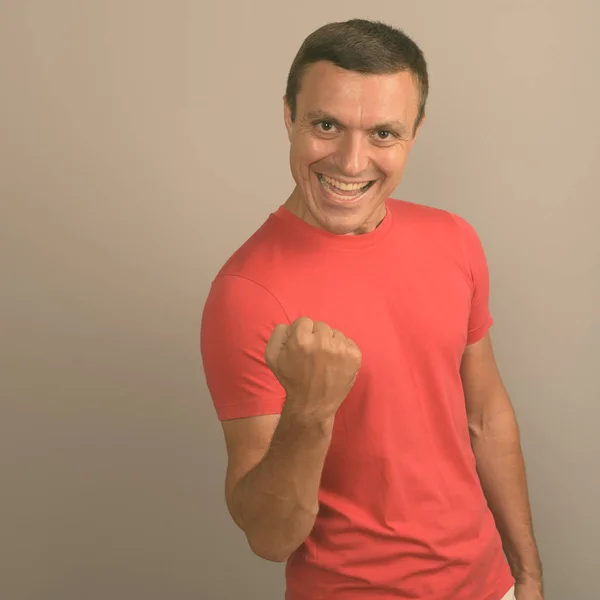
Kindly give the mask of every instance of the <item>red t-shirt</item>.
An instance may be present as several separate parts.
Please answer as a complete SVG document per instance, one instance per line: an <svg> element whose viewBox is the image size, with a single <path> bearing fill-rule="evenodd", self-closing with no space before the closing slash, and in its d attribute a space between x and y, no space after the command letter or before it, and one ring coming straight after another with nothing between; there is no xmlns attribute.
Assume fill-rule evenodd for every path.
<svg viewBox="0 0 600 600"><path fill-rule="evenodd" d="M340 236L308 225L281 206L227 262L214 281L202 316L201 347L206 380L220 420L280 413L285 391L264 363L264 348L276 323L290 323L301 316L325 322L352 338L362 350L363 363L355 384L338 411L322 476L319 514L310 536L287 562L287 600L500 600L514 582L503 554L499 535L481 488L470 443L465 404L459 369L465 346L482 339L493 322L488 309L489 281L485 255L475 231L466 221L445 211L389 198L386 217L376 230L359 236Z"/></svg>

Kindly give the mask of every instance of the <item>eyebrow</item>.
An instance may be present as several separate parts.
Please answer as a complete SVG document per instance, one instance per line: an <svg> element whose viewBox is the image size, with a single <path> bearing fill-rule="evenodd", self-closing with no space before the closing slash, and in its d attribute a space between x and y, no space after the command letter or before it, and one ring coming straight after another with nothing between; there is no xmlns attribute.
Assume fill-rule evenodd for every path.
<svg viewBox="0 0 600 600"><path fill-rule="evenodd" d="M403 138L408 138L408 131L405 125L399 120L385 122L376 124L370 128L373 131L390 130L394 130ZM330 114L322 110L315 110L313 111L309 111L304 114L303 121L307 122L317 120L323 120L330 121L342 127L345 127L340 121Z"/></svg>

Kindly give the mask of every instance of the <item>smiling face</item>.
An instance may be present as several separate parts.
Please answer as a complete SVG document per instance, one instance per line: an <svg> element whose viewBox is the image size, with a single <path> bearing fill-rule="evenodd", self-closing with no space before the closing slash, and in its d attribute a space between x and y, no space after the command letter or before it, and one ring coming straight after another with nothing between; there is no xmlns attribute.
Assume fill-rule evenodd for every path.
<svg viewBox="0 0 600 600"><path fill-rule="evenodd" d="M289 105L284 102L284 116L290 142L290 166L296 186L285 207L310 224L337 234L360 234L374 230L385 216L385 202L401 180L410 150L417 136L412 133L418 112L419 93L411 72L378 75L357 73L340 68L328 62L322 61L309 66L303 74L301 88L296 99L296 114L293 123Z"/></svg>

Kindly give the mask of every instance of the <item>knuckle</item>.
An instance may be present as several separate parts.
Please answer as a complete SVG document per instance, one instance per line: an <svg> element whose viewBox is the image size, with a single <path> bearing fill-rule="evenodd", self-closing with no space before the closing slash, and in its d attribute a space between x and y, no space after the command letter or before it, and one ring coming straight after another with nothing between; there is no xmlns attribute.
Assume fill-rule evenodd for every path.
<svg viewBox="0 0 600 600"><path fill-rule="evenodd" d="M311 318L304 316L300 316L292 323L297 326L304 324L313 324L313 322Z"/></svg>

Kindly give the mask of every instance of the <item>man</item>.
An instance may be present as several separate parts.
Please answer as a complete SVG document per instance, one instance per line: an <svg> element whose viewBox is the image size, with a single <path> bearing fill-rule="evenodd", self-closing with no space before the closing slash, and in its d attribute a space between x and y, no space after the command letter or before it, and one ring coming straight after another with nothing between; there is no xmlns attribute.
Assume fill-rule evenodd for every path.
<svg viewBox="0 0 600 600"><path fill-rule="evenodd" d="M376 599L464 600L542 600L541 568L533 532L517 422L496 366L488 331L493 321L488 310L489 281L485 257L477 235L466 221L445 211L391 199L424 119L428 85L427 67L422 52L405 34L381 23L355 20L323 26L306 39L291 66L284 103L285 122L291 146L290 165L296 185L290 197L224 265L213 284L203 312L201 347L207 383L224 431L228 456L225 497L233 519L244 532L254 553L271 561L287 561L287 600L366 600Z"/></svg>

